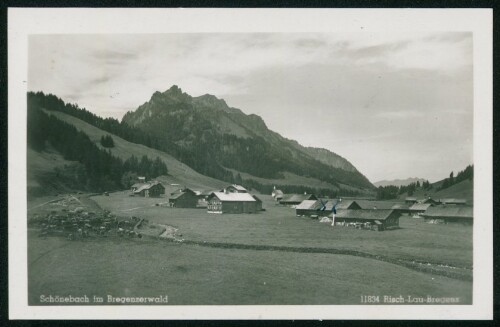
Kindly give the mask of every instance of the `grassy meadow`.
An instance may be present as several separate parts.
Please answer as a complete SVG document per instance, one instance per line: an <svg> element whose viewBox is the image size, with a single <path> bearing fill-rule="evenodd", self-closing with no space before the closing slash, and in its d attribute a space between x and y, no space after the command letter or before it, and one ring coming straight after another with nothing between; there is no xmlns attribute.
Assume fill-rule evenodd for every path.
<svg viewBox="0 0 500 327"><path fill-rule="evenodd" d="M404 259L411 259L433 263L443 263L459 267L472 267L472 228L459 225L429 225L421 219L415 219L404 216L400 218L400 229L381 232L377 232L340 227L332 227L326 223L319 223L317 219L295 217L295 209L276 205L270 196L259 195L266 211L256 214L209 214L203 209L184 209L155 206L155 203L166 202L165 198L150 198L128 197L126 192L111 193L109 197L101 196L92 197L102 208L123 216L138 216L154 222L170 225L179 229L185 239L191 240L212 242L301 247L334 248L348 249Z"/></svg>
<svg viewBox="0 0 500 327"><path fill-rule="evenodd" d="M401 218L401 229L391 231L377 232L330 226L308 218L296 217L294 209L274 205L270 196L262 195L265 211L258 214L225 215L209 214L203 209L177 209L158 206L165 198L151 198L129 197L127 192L119 192L104 196L76 196L83 206L91 210L100 210L95 204L122 217L136 216L178 228L186 243L177 243L149 238L133 239L112 237L106 238L93 238L69 241L61 237L38 237L38 231L30 229L28 233L28 292L30 305L42 305L40 295L117 297L128 296L168 296L169 305L224 304L360 304L361 295L428 297L458 297L461 304L472 304L472 282L419 271L395 264L363 257L336 254L212 247L201 244L207 242L295 247L350 249L397 258L470 267L472 263L472 229L463 226L441 225L429 225L418 219ZM29 214L50 209L51 205L44 205L50 197L31 203ZM198 240L199 245L187 243Z"/></svg>

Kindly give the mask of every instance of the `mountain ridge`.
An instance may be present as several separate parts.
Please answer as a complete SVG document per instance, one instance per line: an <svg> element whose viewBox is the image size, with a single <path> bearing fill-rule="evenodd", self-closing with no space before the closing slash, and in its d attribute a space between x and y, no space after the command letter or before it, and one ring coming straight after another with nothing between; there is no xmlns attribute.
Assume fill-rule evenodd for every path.
<svg viewBox="0 0 500 327"><path fill-rule="evenodd" d="M348 160L327 149L301 146L297 141L288 139L269 129L261 117L254 114L247 115L240 109L231 107L222 99L210 94L194 97L182 91L178 86L174 85L163 93L155 91L150 100L141 105L134 111L127 112L122 119L121 123L147 131L160 139L166 140L186 149L200 150L205 147L210 147L211 143L220 143L222 150L215 147L211 148L212 152L206 155L214 155L217 164L259 177L275 178L288 169L295 170L289 172L307 175L309 170L318 177L325 178L333 183L353 184L362 189L370 190L374 188L367 178L360 173ZM260 162L260 166L267 169L256 170L246 166L239 157L245 157L245 146L247 151L253 151L263 156L268 163ZM252 142L266 148L264 152L252 148ZM255 155L251 160L259 160Z"/></svg>

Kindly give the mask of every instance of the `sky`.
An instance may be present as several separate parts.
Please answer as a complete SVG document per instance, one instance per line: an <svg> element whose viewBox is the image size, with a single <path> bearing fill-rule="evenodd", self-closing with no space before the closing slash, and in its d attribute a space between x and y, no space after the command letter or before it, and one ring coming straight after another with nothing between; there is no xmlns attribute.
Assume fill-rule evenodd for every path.
<svg viewBox="0 0 500 327"><path fill-rule="evenodd" d="M406 33L399 32L385 33L356 32L352 33L269 33L169 34L31 35L29 41L28 89L52 94L104 117L122 118L125 113L148 101L155 91L165 91L175 84L192 96L211 94L224 99L228 105L261 116L269 128L306 146L326 148L346 158L372 182L413 177L425 178L432 182L448 177L451 171L458 172L473 162L473 93L472 32Z"/></svg>

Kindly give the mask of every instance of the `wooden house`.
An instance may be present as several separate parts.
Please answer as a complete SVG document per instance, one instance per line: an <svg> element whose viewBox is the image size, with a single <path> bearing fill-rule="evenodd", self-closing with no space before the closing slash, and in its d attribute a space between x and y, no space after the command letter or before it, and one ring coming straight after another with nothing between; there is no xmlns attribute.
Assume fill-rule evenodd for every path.
<svg viewBox="0 0 500 327"><path fill-rule="evenodd" d="M172 193L169 199L169 206L179 208L196 208L198 204L199 198L195 191L188 188L184 188Z"/></svg>
<svg viewBox="0 0 500 327"><path fill-rule="evenodd" d="M429 203L414 203L409 209L410 213L413 214L419 215L423 213L430 208L433 204Z"/></svg>
<svg viewBox="0 0 500 327"><path fill-rule="evenodd" d="M318 211L323 207L323 206L322 202L318 200L305 200L298 204L295 209L297 217L298 216L310 216L317 215L325 212Z"/></svg>
<svg viewBox="0 0 500 327"><path fill-rule="evenodd" d="M132 188L132 194L135 196L152 197L159 197L164 194L165 194L165 188L162 183L161 183L157 181L150 181L152 182L134 184Z"/></svg>
<svg viewBox="0 0 500 327"><path fill-rule="evenodd" d="M445 205L441 205L428 208L422 215L427 222L434 223L458 223L466 225L473 225L473 207L469 206Z"/></svg>
<svg viewBox="0 0 500 327"><path fill-rule="evenodd" d="M255 213L259 211L259 204L257 200L249 193L232 192L225 191L227 192L213 192L208 196L207 201L208 202L207 209L208 213ZM260 208L262 208L262 204L260 204Z"/></svg>
<svg viewBox="0 0 500 327"><path fill-rule="evenodd" d="M338 211L336 215L335 222L337 224L362 223L360 224L370 223L372 228L380 231L391 228L397 228L399 225L399 221L400 213L394 210L380 209L366 209L362 210L344 210Z"/></svg>

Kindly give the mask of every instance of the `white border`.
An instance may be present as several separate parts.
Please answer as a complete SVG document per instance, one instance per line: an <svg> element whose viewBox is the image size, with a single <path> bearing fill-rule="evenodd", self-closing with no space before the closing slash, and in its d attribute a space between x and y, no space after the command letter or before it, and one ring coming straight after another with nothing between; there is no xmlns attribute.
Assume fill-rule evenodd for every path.
<svg viewBox="0 0 500 327"><path fill-rule="evenodd" d="M9 93L8 124L9 228L9 319L304 319L493 319L493 313L492 141L492 9L486 9L30 9L8 8L8 45ZM371 306L346 305L338 306L321 305L283 306L93 306L50 307L27 305L27 268L26 133L26 107L28 48L28 34L99 33L233 32L352 32L361 31L367 32L392 30L407 31L473 31L474 49L474 161L475 169L474 192L474 261L473 305L451 306L392 306L387 305Z"/></svg>

